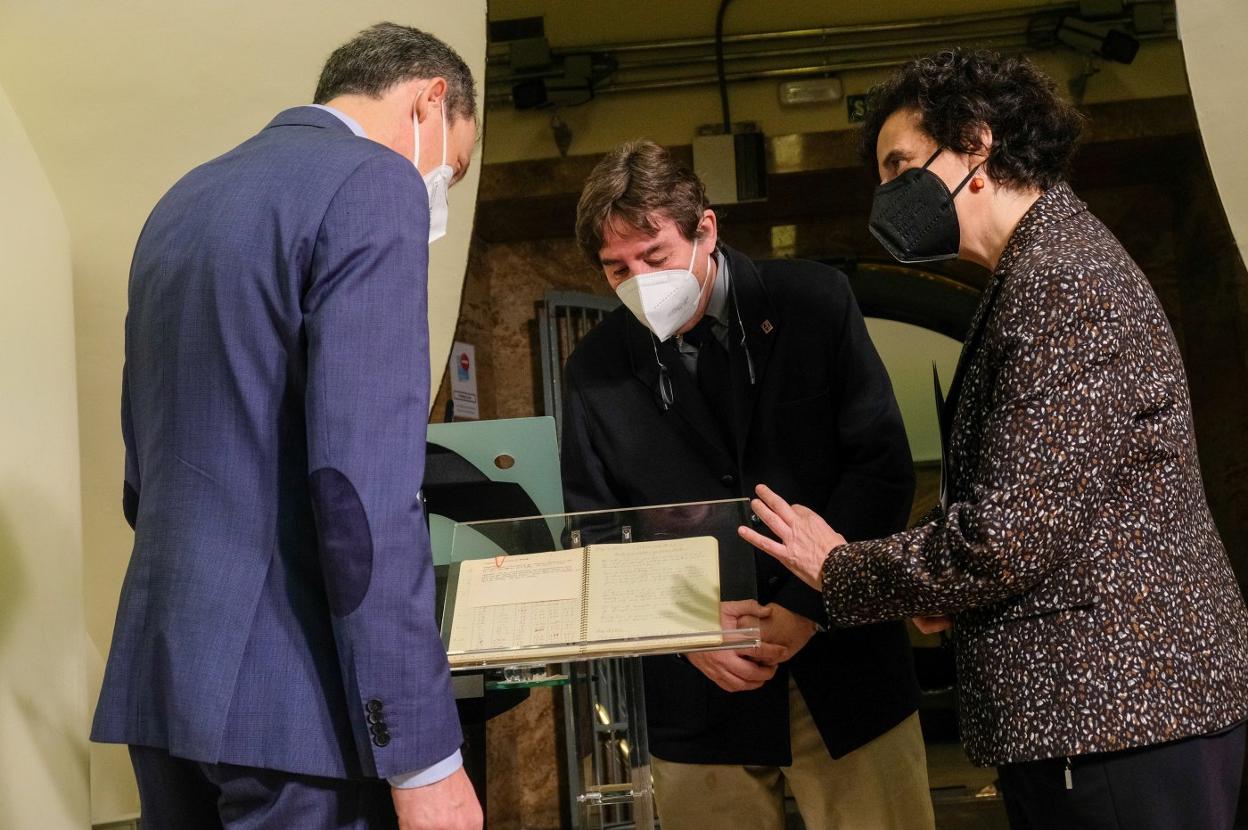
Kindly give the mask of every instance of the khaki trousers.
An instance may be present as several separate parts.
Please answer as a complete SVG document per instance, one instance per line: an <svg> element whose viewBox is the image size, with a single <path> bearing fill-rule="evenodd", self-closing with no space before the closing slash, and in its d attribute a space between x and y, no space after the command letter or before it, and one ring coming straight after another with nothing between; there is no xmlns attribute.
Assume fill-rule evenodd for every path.
<svg viewBox="0 0 1248 830"><path fill-rule="evenodd" d="M662 830L785 830L785 783L791 789L807 830L932 830L934 823L923 742L917 712L869 743L836 760L830 756L798 688L790 680L790 718L792 765L785 767L684 764L651 758L657 809Z"/></svg>

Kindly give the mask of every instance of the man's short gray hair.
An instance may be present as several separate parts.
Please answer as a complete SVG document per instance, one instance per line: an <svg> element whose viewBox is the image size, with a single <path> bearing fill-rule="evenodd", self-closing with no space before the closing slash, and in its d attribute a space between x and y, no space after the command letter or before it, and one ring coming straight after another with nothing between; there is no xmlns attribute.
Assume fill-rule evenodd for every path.
<svg viewBox="0 0 1248 830"><path fill-rule="evenodd" d="M373 25L334 51L327 60L320 76L313 103L323 104L343 94L356 94L379 98L394 85L415 78L445 78L447 85L445 104L450 120L465 118L478 119L475 83L468 65L452 48L437 38L415 28L384 22Z"/></svg>

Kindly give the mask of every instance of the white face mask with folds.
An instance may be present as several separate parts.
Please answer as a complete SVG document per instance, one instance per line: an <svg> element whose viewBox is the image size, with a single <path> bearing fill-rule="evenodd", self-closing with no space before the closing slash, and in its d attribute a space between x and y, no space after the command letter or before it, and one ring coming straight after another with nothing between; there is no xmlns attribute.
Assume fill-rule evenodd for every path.
<svg viewBox="0 0 1248 830"><path fill-rule="evenodd" d="M442 156L440 165L422 176L427 190L430 211L429 230L429 242L432 243L446 234L449 217L449 188L453 180L454 169L446 163L447 145L447 132L444 101L440 101L442 144ZM413 120L415 148L413 162L419 174L420 145L420 127L415 114Z"/></svg>
<svg viewBox="0 0 1248 830"><path fill-rule="evenodd" d="M689 266L684 269L671 269L634 275L620 284L615 290L619 299L661 342L672 336L694 316L702 297L704 286L700 286L692 270L696 258L697 242L695 238ZM710 285L709 253L706 284Z"/></svg>

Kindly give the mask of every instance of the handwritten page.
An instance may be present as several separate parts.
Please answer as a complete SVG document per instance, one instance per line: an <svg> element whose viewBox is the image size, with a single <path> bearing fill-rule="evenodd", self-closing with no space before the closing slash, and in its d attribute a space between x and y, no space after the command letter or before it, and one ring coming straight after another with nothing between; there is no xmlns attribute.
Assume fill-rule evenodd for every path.
<svg viewBox="0 0 1248 830"><path fill-rule="evenodd" d="M588 633L590 641L716 632L720 629L720 593L718 543L712 536L621 544L591 546L588 564Z"/></svg>
<svg viewBox="0 0 1248 830"><path fill-rule="evenodd" d="M576 643L580 638L580 618L581 604L577 599L531 603L515 603L458 610L451 634L450 651L508 650L538 646Z"/></svg>
<svg viewBox="0 0 1248 830"><path fill-rule="evenodd" d="M574 599L579 599L582 591L583 550L578 548L570 550L463 561L459 567L459 592L457 596L457 608L463 602L468 607L475 607Z"/></svg>
<svg viewBox="0 0 1248 830"><path fill-rule="evenodd" d="M580 639L583 550L573 550L460 562L455 604L455 616L448 648L449 652L513 649L542 645L574 643Z"/></svg>
<svg viewBox="0 0 1248 830"><path fill-rule="evenodd" d="M588 654L661 652L722 645L719 614L720 596L718 542L712 536L622 544L594 545L581 549L460 562L448 651L452 665L477 665L511 660L574 659ZM631 641L623 649L620 640Z"/></svg>

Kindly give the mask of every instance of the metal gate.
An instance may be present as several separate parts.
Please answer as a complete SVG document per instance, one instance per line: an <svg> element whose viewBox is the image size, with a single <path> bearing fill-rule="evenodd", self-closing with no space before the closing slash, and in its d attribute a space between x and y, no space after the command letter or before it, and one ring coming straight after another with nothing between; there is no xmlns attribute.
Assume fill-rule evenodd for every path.
<svg viewBox="0 0 1248 830"><path fill-rule="evenodd" d="M621 303L614 296L606 297L580 292L551 291L546 293L543 303L538 307L538 317L542 367L544 413L555 417L557 434L561 435L563 380L563 369L567 358L583 337Z"/></svg>

